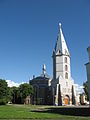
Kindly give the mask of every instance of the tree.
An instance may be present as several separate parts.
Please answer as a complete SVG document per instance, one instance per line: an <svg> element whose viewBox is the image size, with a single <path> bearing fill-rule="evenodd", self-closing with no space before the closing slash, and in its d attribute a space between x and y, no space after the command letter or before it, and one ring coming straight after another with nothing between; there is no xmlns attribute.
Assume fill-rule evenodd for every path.
<svg viewBox="0 0 90 120"><path fill-rule="evenodd" d="M84 89L83 87L84 91L84 92L86 96L86 99L89 101L88 88L88 84L87 86L88 82L88 81L84 82L83 85Z"/></svg>
<svg viewBox="0 0 90 120"><path fill-rule="evenodd" d="M10 89L11 101L13 103L21 103L21 101L19 95L19 88L14 86L15 87L11 87Z"/></svg>
<svg viewBox="0 0 90 120"><path fill-rule="evenodd" d="M61 90L60 85L59 83L58 90L58 105L61 106L62 106L62 101Z"/></svg>
<svg viewBox="0 0 90 120"><path fill-rule="evenodd" d="M32 97L33 93L33 87L30 85L26 83L23 84L22 83L19 87L19 91L18 94L21 98L22 101L20 102L24 103L27 96L28 96Z"/></svg>
<svg viewBox="0 0 90 120"><path fill-rule="evenodd" d="M6 81L1 79L0 80L0 104L6 104L8 101L8 86Z"/></svg>
<svg viewBox="0 0 90 120"><path fill-rule="evenodd" d="M51 89L50 90L48 86L45 90L45 94L46 92L45 97L45 104L48 105L52 105L53 103L53 97Z"/></svg>
<svg viewBox="0 0 90 120"><path fill-rule="evenodd" d="M74 87L72 84L72 104L75 105L76 103L75 98Z"/></svg>
<svg viewBox="0 0 90 120"><path fill-rule="evenodd" d="M24 103L27 96L30 96L30 98L33 94L33 87L26 83L22 84L18 87L13 87L9 88L9 94L10 92L9 97L10 98L12 103L16 104L20 104Z"/></svg>

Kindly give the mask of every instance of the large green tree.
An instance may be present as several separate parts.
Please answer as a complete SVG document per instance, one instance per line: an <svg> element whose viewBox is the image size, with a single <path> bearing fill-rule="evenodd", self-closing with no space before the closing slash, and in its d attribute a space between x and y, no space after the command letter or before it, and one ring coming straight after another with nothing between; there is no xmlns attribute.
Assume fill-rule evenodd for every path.
<svg viewBox="0 0 90 120"><path fill-rule="evenodd" d="M0 80L0 104L6 104L8 101L8 86L6 81L1 79Z"/></svg>
<svg viewBox="0 0 90 120"><path fill-rule="evenodd" d="M22 102L22 103L25 102L26 97L28 96L32 97L33 93L33 87L27 83L23 83L25 84L21 84L19 87L19 90L18 95L20 95Z"/></svg>
<svg viewBox="0 0 90 120"><path fill-rule="evenodd" d="M25 83L23 84L22 84L18 87L13 87L9 88L9 97L11 102L16 104L20 104L25 102L26 97L28 96L32 97L33 93L33 87L30 85L26 83Z"/></svg>
<svg viewBox="0 0 90 120"><path fill-rule="evenodd" d="M83 87L85 88L83 88L86 96L86 99L89 100L88 89L88 81L87 81L83 83Z"/></svg>
<svg viewBox="0 0 90 120"><path fill-rule="evenodd" d="M15 87L12 87L9 89L11 98L11 102L14 103L20 103L20 98L18 92L19 94L19 88L14 86Z"/></svg>

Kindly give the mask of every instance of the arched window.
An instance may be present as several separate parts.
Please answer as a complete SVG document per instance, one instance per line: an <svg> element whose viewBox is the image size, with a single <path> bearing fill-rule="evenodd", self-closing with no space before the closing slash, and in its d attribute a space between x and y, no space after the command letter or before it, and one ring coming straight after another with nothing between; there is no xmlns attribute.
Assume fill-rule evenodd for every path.
<svg viewBox="0 0 90 120"><path fill-rule="evenodd" d="M65 63L67 63L67 57L65 57L64 60Z"/></svg>
<svg viewBox="0 0 90 120"><path fill-rule="evenodd" d="M65 65L65 71L68 71L68 67L69 66Z"/></svg>
<svg viewBox="0 0 90 120"><path fill-rule="evenodd" d="M68 73L66 71L65 75L65 79L68 79Z"/></svg>

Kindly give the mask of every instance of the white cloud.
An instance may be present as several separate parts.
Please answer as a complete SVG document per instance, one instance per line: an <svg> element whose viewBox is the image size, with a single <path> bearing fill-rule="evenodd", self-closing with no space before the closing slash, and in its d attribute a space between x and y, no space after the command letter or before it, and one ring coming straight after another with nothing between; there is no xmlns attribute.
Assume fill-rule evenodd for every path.
<svg viewBox="0 0 90 120"><path fill-rule="evenodd" d="M26 82L18 83L17 83L11 80L6 80L6 81L8 85L8 87L14 87L12 86L19 87L19 85L24 83Z"/></svg>
<svg viewBox="0 0 90 120"><path fill-rule="evenodd" d="M6 80L6 81L8 85L8 87L13 87L13 86L17 87L21 84L17 83L13 82L15 81L10 80Z"/></svg>
<svg viewBox="0 0 90 120"><path fill-rule="evenodd" d="M76 91L77 96L78 95L84 92L83 88L84 87L77 84L74 84Z"/></svg>

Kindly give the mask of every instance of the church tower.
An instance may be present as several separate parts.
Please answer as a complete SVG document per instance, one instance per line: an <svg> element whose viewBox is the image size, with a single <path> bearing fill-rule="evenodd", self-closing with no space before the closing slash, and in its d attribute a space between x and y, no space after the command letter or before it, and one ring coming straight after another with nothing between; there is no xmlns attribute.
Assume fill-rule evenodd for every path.
<svg viewBox="0 0 90 120"><path fill-rule="evenodd" d="M70 55L65 39L62 31L61 24L60 22L59 25L59 31L56 42L55 47L53 51L53 78L51 82L52 89L53 99L53 104L60 105L70 105L75 103L75 97L76 95L74 87L74 80L72 80L71 75L70 60Z"/></svg>
<svg viewBox="0 0 90 120"><path fill-rule="evenodd" d="M70 79L71 77L70 62L70 54L66 44L65 39L63 35L61 27L61 23L59 23L59 32L57 38L56 44L54 49L53 52L53 78L54 80L58 78L60 76L64 79Z"/></svg>

